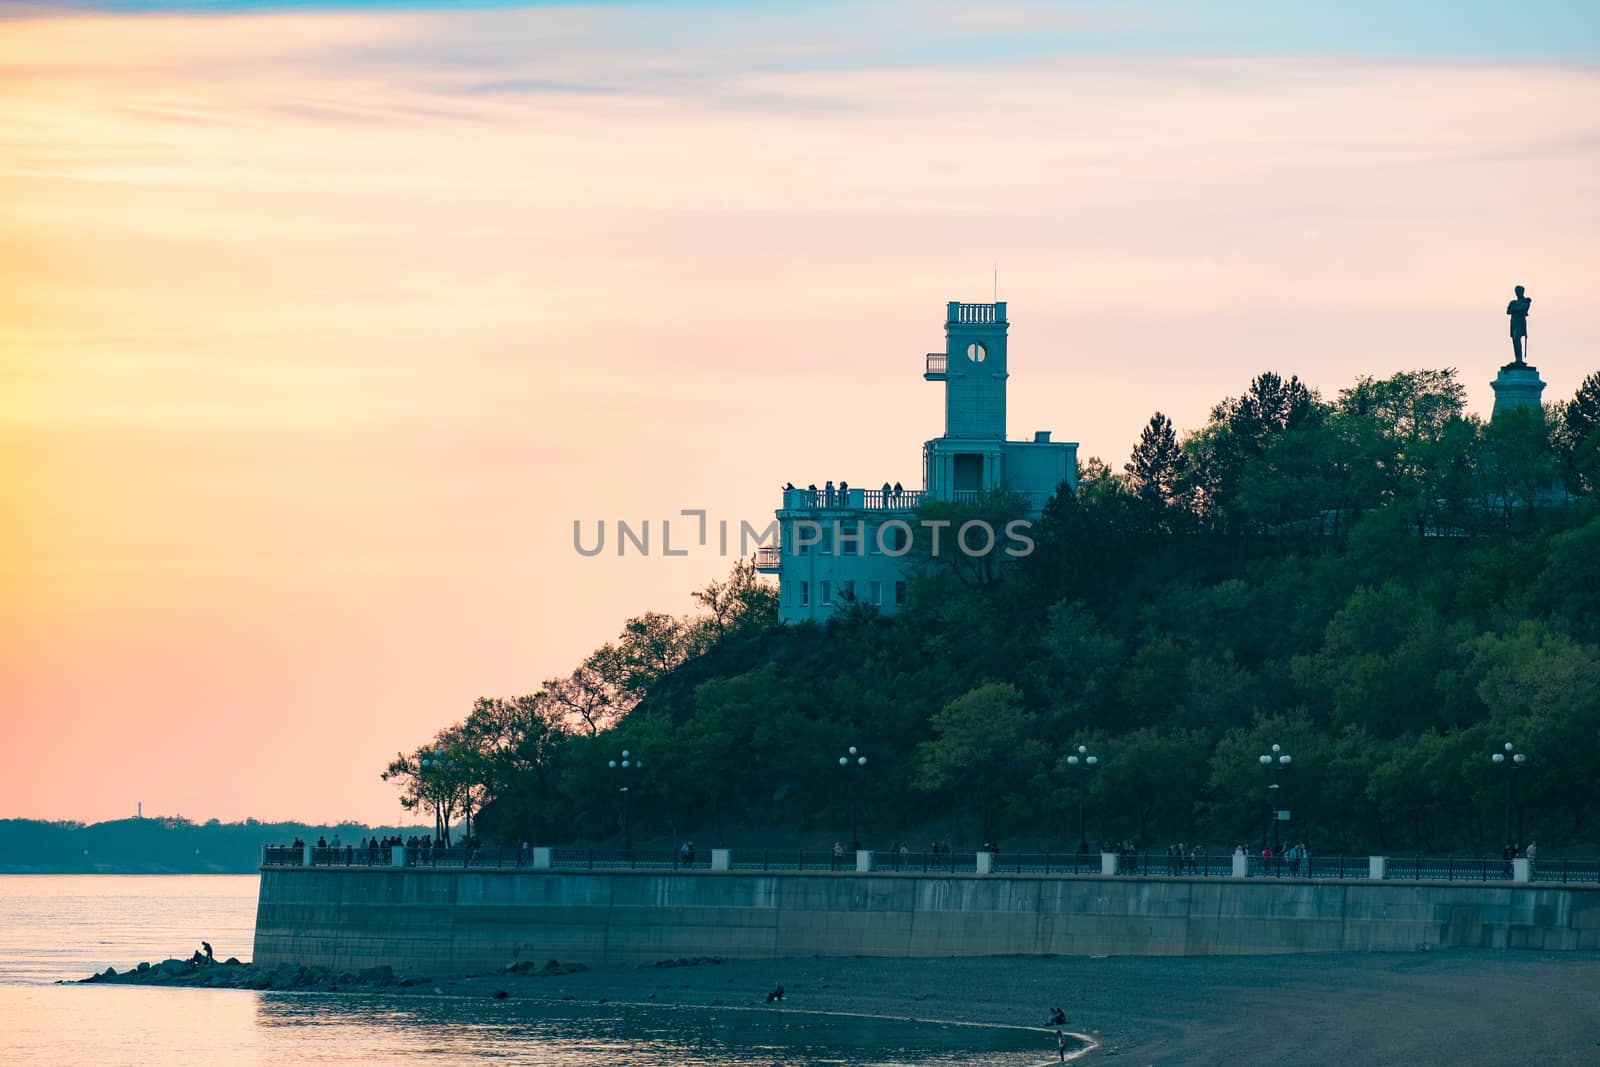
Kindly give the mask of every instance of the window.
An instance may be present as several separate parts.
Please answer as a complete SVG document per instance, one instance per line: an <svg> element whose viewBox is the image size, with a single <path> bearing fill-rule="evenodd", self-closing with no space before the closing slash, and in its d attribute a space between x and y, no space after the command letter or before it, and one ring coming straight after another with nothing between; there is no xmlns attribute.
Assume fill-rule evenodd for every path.
<svg viewBox="0 0 1600 1067"><path fill-rule="evenodd" d="M855 584L854 580L845 580L840 583L841 598L845 600L853 600L855 593Z"/></svg>
<svg viewBox="0 0 1600 1067"><path fill-rule="evenodd" d="M798 582L798 604L801 606L808 606L810 602L809 595L809 582L805 581Z"/></svg>
<svg viewBox="0 0 1600 1067"><path fill-rule="evenodd" d="M874 605L882 605L882 581L872 580L869 586L870 602Z"/></svg>
<svg viewBox="0 0 1600 1067"><path fill-rule="evenodd" d="M825 580L819 583L819 602L823 604L827 604L831 603L831 597L830 582Z"/></svg>
<svg viewBox="0 0 1600 1067"><path fill-rule="evenodd" d="M901 606L905 603L907 590L907 584L904 580L895 582L895 606Z"/></svg>

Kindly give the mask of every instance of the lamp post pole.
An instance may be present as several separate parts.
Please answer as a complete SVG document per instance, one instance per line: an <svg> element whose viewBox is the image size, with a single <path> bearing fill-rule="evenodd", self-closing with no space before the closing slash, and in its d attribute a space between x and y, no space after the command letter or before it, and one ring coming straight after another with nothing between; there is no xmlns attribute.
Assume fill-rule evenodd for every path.
<svg viewBox="0 0 1600 1067"><path fill-rule="evenodd" d="M1269 769L1271 780L1268 787L1270 809L1269 813L1272 829L1272 846L1274 858L1278 856L1280 851L1278 822L1280 809L1278 769L1288 767L1292 762L1292 758L1289 754L1283 753L1279 744L1273 742L1270 754L1263 754L1258 757L1258 762Z"/></svg>
<svg viewBox="0 0 1600 1067"><path fill-rule="evenodd" d="M1513 805L1515 771L1525 763L1527 758L1525 754L1517 752L1513 743L1508 741L1503 744L1503 751L1494 753L1491 758L1494 763L1504 766L1506 773L1505 844L1508 851L1514 849L1520 842L1522 828L1520 814L1517 820L1517 833L1513 837Z"/></svg>
<svg viewBox="0 0 1600 1067"><path fill-rule="evenodd" d="M1075 753L1068 755L1066 762L1071 766L1079 769L1077 773L1079 790L1079 824L1080 838L1078 854L1087 854L1086 825L1085 817L1086 803L1086 789L1089 772L1098 765L1098 757L1088 753L1087 746L1079 744Z"/></svg>
<svg viewBox="0 0 1600 1067"><path fill-rule="evenodd" d="M632 845L628 830L628 818L630 787L628 778L629 772L638 770L641 765L639 760L631 755L630 751L625 749L621 753L620 762L617 758L610 760L608 764L610 769L622 771L623 784L620 788L622 803L621 830L624 850L631 853Z"/></svg>
<svg viewBox="0 0 1600 1067"><path fill-rule="evenodd" d="M858 831L858 810L859 790L857 780L857 775L848 771L849 767L865 768L868 762L866 757L858 753L858 747L853 745L848 748L848 754L838 758L838 763L842 768L846 768L850 781L850 797L849 801L851 821L851 838L853 851L859 851L860 847Z"/></svg>

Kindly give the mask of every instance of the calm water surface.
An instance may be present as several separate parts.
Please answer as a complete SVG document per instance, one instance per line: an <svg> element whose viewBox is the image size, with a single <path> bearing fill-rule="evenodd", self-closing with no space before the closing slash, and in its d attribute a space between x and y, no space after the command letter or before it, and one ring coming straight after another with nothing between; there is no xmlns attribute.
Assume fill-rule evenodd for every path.
<svg viewBox="0 0 1600 1067"><path fill-rule="evenodd" d="M772 1067L776 1065L1020 1065L1040 1062L1038 1035L923 1024L717 1009L644 1008L435 998L329 995L222 990L53 985L97 971L191 954L205 938L220 958L251 956L257 889L256 876L86 876L0 876L0 1061L33 1065L196 1064L414 1064L445 1065L485 1060L544 1065L680 1064L689 1067Z"/></svg>

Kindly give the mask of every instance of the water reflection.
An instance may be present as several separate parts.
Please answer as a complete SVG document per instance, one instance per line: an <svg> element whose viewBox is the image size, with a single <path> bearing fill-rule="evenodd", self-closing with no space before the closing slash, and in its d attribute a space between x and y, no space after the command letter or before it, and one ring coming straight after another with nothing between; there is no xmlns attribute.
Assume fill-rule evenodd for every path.
<svg viewBox="0 0 1600 1067"><path fill-rule="evenodd" d="M378 1063L425 1056L437 1063L489 1058L554 1067L651 1063L703 1067L769 1067L773 1065L844 1065L848 1067L979 1064L1009 1067L1040 1062L1049 1035L1035 1032L759 1009L647 1007L434 998L381 999L368 996L259 994L256 1024L270 1035L266 1043L287 1052L306 1045L339 1049L339 1059Z"/></svg>

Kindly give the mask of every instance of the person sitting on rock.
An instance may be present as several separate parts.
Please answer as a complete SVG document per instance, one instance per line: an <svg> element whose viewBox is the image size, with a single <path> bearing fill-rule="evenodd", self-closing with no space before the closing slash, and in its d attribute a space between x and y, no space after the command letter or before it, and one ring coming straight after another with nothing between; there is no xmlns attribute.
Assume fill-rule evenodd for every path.
<svg viewBox="0 0 1600 1067"><path fill-rule="evenodd" d="M774 990L768 993L765 1001L770 1004L776 1001L782 1001L784 997L784 990L781 983L776 986Z"/></svg>

